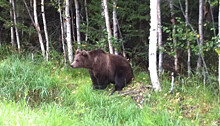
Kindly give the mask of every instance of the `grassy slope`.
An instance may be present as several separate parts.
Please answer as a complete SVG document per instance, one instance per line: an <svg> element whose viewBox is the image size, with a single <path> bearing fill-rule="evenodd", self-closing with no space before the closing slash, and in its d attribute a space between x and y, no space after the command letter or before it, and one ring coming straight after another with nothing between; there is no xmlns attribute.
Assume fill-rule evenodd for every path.
<svg viewBox="0 0 220 126"><path fill-rule="evenodd" d="M220 116L220 108L218 96L214 96L212 90L208 87L204 88L203 86L195 76L189 80L180 78L176 83L177 87L172 95L168 93L169 89L170 81L164 76L162 81L163 91L158 93L152 92L146 92L144 106L141 110L130 97L117 96L117 92L114 96L108 96L112 88L111 86L105 90L92 90L91 83L87 70L81 69L74 69L60 67L59 63L54 61L47 64L41 61L31 61L30 59L16 56L11 56L0 59L0 125L52 125L78 125L105 126L114 125L144 126L157 125L170 126L174 125L178 126L183 125L217 125L217 121ZM136 81L150 84L148 74L142 72L136 72Z"/></svg>

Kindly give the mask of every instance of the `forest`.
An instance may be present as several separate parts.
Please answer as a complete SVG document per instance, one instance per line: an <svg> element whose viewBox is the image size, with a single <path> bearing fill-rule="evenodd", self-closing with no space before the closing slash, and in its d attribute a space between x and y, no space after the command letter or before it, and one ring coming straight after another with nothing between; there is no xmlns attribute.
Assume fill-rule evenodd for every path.
<svg viewBox="0 0 220 126"><path fill-rule="evenodd" d="M0 121L0 125L13 126L30 126L34 125L63 126L118 126L205 126L220 126L220 5L220 0L0 0ZM110 94L117 87L110 83L104 90L94 89L94 81L89 69L83 68L71 68L78 50L82 52L87 52L100 49L109 54L119 57L130 64L133 70L134 79L121 90ZM121 72L121 68L114 71ZM123 61L117 61L120 65Z"/></svg>

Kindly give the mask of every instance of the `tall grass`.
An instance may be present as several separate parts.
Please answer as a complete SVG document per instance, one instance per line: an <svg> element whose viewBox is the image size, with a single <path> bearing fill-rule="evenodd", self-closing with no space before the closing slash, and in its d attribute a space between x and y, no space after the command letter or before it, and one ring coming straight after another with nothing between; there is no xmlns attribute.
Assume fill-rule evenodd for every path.
<svg viewBox="0 0 220 126"><path fill-rule="evenodd" d="M51 75L50 70L44 67L41 67L44 65L34 65L36 64L30 60L32 59L25 59L20 57L16 55L15 55L3 61L1 61L0 68L0 96L5 98L5 99L18 101L20 100L27 99L31 102L38 102L52 100L54 97L53 91L57 90L56 88L59 82L59 80Z"/></svg>
<svg viewBox="0 0 220 126"><path fill-rule="evenodd" d="M163 89L161 92L154 92L150 90L145 95L144 107L142 109L137 106L135 101L130 96L126 97L120 96L116 93L110 97L109 95L113 87L111 86L104 90L93 90L91 80L87 70L83 69L72 69L68 67L63 67L55 59L49 62L45 62L41 59L36 58L33 62L30 56L13 55L5 57L0 60L0 125L7 125L11 126L18 125L26 126L35 125L47 125L52 126L61 125L65 126L68 125L81 126L83 125L94 126L175 126L210 125L215 124L220 116L219 109L220 111L219 103L215 94L209 86L204 88L204 86L200 80L194 76L190 79L184 78L176 78L175 86L173 94L169 94L170 78L168 75L163 75L161 82ZM136 81L146 84L150 84L150 80L148 74L145 72L135 71L135 81L131 84L135 86Z"/></svg>

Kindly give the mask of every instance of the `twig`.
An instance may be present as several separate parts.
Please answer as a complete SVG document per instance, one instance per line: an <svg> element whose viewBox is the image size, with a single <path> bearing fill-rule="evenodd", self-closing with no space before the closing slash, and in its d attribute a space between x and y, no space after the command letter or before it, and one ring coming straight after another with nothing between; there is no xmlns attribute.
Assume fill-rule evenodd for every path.
<svg viewBox="0 0 220 126"><path fill-rule="evenodd" d="M173 93L174 85L174 78L175 80L174 76L174 72L172 72L171 75L172 79L171 80L171 87L169 93Z"/></svg>

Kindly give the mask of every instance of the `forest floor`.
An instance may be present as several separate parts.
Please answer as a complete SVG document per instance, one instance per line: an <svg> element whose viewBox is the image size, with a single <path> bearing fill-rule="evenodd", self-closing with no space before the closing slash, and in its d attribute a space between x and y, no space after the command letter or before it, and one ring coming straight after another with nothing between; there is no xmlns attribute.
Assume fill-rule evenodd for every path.
<svg viewBox="0 0 220 126"><path fill-rule="evenodd" d="M175 87L173 93L169 93L170 83L170 77L164 74L161 78L162 91L158 92L154 92L152 89L147 87L150 83L148 72L142 72L135 68L135 79L127 86L121 92L117 92L111 96L109 95L113 88L113 85L108 86L108 88L104 90L93 90L91 81L87 69L73 69L61 66L62 63L55 60L49 62L45 62L42 60L31 59L31 56L27 56L11 55L13 56L0 57L0 125L14 126L16 125L27 126L36 125L45 126L43 125L52 126L60 125L67 126L71 125L88 126L115 126L119 125L128 126L182 126L204 125L211 126L215 126L220 125L220 100L216 90L214 90L212 85L208 85L204 86L197 76L192 76L191 78L177 77L175 83ZM215 83L213 84L217 85L217 81L212 83Z"/></svg>

